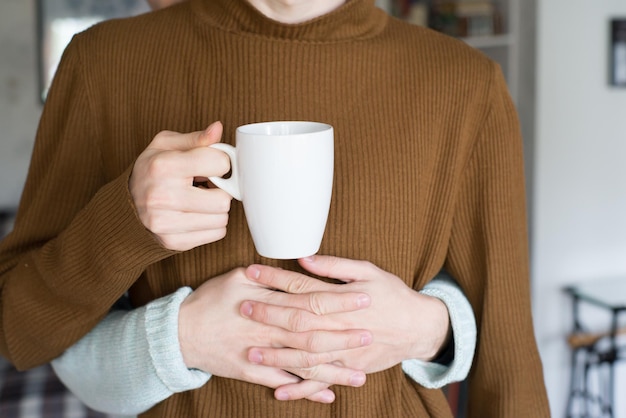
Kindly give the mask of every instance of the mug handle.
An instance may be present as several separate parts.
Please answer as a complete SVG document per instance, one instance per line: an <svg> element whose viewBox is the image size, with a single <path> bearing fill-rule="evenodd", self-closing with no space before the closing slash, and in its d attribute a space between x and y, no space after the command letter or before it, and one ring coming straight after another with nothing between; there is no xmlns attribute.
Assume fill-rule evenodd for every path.
<svg viewBox="0 0 626 418"><path fill-rule="evenodd" d="M236 155L236 148L229 144L221 143L216 143L209 146L219 150L227 154L231 163L231 176L227 179L215 176L209 177L209 180L215 185L229 194L234 198L240 201L242 200L241 190L239 186L238 171L238 165Z"/></svg>

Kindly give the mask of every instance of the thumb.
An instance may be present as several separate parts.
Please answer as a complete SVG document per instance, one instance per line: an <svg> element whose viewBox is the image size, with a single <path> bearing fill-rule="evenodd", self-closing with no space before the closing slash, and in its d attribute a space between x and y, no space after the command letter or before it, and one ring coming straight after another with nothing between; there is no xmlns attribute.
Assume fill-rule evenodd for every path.
<svg viewBox="0 0 626 418"><path fill-rule="evenodd" d="M223 130L223 126L220 121L216 121L207 127L204 131L196 132L197 136L194 140L196 141L195 147L208 146L221 141Z"/></svg>
<svg viewBox="0 0 626 418"><path fill-rule="evenodd" d="M157 134L148 148L158 149L162 150L183 151L201 147L206 147L220 141L223 131L223 127L220 121L216 121L207 127L206 130L187 133L181 133L170 131L163 131Z"/></svg>

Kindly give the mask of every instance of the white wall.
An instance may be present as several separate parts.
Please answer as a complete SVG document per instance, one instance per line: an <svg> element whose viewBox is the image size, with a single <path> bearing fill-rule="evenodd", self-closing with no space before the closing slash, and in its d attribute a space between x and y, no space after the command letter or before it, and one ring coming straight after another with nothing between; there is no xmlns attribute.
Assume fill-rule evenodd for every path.
<svg viewBox="0 0 626 418"><path fill-rule="evenodd" d="M609 21L611 17L626 17L626 2L619 0L572 1L568 0L543 0L537 2L538 29L537 38L537 88L536 129L532 218L533 284L536 330L544 367L554 417L563 417L568 386L570 355L564 339L571 327L571 304L561 288L568 283L593 280L598 278L622 276L626 282L626 89L611 88L608 83L609 63L608 53ZM621 368L617 388L622 394L626 392L626 369ZM621 405L616 417L626 417L626 405Z"/></svg>
<svg viewBox="0 0 626 418"><path fill-rule="evenodd" d="M35 17L35 1L13 0L1 0L0 5L0 208L16 206L20 197L26 175L36 129L41 109L38 99L38 94Z"/></svg>

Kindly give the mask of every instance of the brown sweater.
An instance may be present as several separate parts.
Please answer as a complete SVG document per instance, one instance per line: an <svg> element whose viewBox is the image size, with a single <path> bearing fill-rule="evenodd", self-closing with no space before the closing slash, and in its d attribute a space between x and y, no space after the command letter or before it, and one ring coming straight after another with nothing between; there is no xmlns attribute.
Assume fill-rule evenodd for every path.
<svg viewBox="0 0 626 418"><path fill-rule="evenodd" d="M192 0L169 9L131 19L106 22L76 37L66 52L44 110L14 232L2 243L0 255L1 311L0 353L22 369L48 362L88 332L128 288L137 305L186 285L194 287L220 273L258 261L295 269L295 263L261 259L254 250L239 201L233 203L226 239L181 254L163 249L137 219L127 185L133 162L159 130L197 131L220 119L225 127L223 141L232 143L237 125L264 120L316 120L333 124L336 134L336 173L330 217L320 253L370 261L404 279L412 287L419 290L443 266L459 281L476 313L479 341L470 379L470 417L548 417L548 405L531 320L521 138L515 110L498 67L483 55L454 39L389 18L369 0L353 0L327 16L299 25L283 25L264 18L243 0ZM175 395L144 415L148 417L186 418L193 417L447 417L451 415L441 391L424 389L407 378L398 366L369 376L363 388L334 387L338 399L329 406L306 401L277 402L268 388L216 377L199 390Z"/></svg>

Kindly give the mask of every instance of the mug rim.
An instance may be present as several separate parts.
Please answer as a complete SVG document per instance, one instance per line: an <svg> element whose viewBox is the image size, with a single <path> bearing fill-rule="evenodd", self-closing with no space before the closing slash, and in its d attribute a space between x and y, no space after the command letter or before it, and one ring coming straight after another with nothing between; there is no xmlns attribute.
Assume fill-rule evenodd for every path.
<svg viewBox="0 0 626 418"><path fill-rule="evenodd" d="M318 133L334 129L332 125L323 122L298 120L288 120L284 121L272 121L258 122L242 125L237 128L235 132L248 135L279 136L284 136L305 135ZM298 129L293 130L289 129L291 127L297 127ZM280 129L281 126L287 129Z"/></svg>

